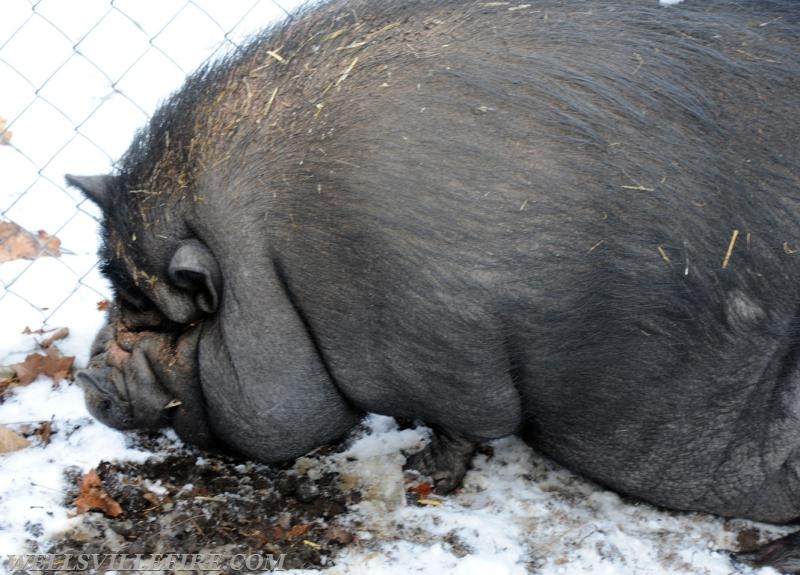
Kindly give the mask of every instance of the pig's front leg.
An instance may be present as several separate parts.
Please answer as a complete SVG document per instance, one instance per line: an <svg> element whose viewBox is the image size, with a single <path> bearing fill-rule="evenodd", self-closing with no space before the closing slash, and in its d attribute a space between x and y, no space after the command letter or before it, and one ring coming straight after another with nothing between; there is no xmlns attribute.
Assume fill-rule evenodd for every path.
<svg viewBox="0 0 800 575"><path fill-rule="evenodd" d="M433 429L433 434L430 442L423 450L408 457L405 465L406 469L413 470L430 477L434 483L434 491L438 494L447 494L460 485L479 443L469 439L460 434L439 429Z"/></svg>

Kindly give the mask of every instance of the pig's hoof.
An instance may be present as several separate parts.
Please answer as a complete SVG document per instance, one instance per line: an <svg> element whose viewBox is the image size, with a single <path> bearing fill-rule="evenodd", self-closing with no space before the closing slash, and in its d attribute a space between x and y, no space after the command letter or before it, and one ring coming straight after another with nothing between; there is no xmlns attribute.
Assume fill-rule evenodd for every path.
<svg viewBox="0 0 800 575"><path fill-rule="evenodd" d="M764 567L770 567L782 573L789 574L800 574L800 532L796 532L771 542L753 551L737 553L731 553L731 557L735 561L759 568Z"/></svg>
<svg viewBox="0 0 800 575"><path fill-rule="evenodd" d="M404 468L414 470L432 479L435 493L440 494L446 494L459 487L468 468L472 457L478 444L457 434L439 431L434 431L431 441L423 450L408 457Z"/></svg>

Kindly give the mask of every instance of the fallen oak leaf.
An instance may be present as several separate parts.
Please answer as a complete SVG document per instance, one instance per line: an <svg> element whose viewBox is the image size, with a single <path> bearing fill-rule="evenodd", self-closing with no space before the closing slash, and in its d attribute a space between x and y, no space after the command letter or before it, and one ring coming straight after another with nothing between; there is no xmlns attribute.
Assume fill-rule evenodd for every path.
<svg viewBox="0 0 800 575"><path fill-rule="evenodd" d="M433 487L428 483L423 482L416 485L408 488L407 491L412 492L418 494L421 499L426 499L433 491Z"/></svg>
<svg viewBox="0 0 800 575"><path fill-rule="evenodd" d="M258 531L254 532L251 536L259 536L258 540L255 543L255 547L263 548L274 542L286 540L286 532L279 526L271 526L266 533Z"/></svg>
<svg viewBox="0 0 800 575"><path fill-rule="evenodd" d="M0 366L0 400L2 399L6 391L16 383L16 371L10 366Z"/></svg>
<svg viewBox="0 0 800 575"><path fill-rule="evenodd" d="M122 506L112 498L108 494L104 489L101 481L96 469L93 469L83 477L80 486L80 494L75 501L75 505L78 513L82 514L88 511L99 511L108 516L114 518L120 516L123 512Z"/></svg>
<svg viewBox="0 0 800 575"><path fill-rule="evenodd" d="M12 366L6 365L0 365L0 383L5 383L12 380L16 378L16 370Z"/></svg>
<svg viewBox="0 0 800 575"><path fill-rule="evenodd" d="M299 524L291 527L286 534L286 539L294 539L306 534L307 532L311 530L312 526L308 524Z"/></svg>
<svg viewBox="0 0 800 575"><path fill-rule="evenodd" d="M345 545L351 543L354 539L354 535L346 529L337 525L330 525L325 533L325 538L329 541Z"/></svg>
<svg viewBox="0 0 800 575"><path fill-rule="evenodd" d="M36 257L38 252L35 240L31 234L12 222L0 222L0 263L17 259L32 258Z"/></svg>
<svg viewBox="0 0 800 575"><path fill-rule="evenodd" d="M24 335L42 335L46 333L48 333L53 330L45 330L44 328L40 328L36 330L31 330L30 326L26 326L21 333Z"/></svg>
<svg viewBox="0 0 800 575"><path fill-rule="evenodd" d="M286 538L286 533L284 529L279 526L275 526L270 529L269 536L273 540L282 540Z"/></svg>
<svg viewBox="0 0 800 575"><path fill-rule="evenodd" d="M20 385L28 385L42 375L48 376L56 383L69 376L74 362L74 356L62 356L56 347L51 346L44 355L37 353L29 354L22 363L13 364L11 367L16 373L16 377Z"/></svg>
<svg viewBox="0 0 800 575"><path fill-rule="evenodd" d="M45 369L44 374L48 376L56 383L68 378L71 373L75 358L74 356L63 356L56 347L52 346L47 349L47 358L45 364Z"/></svg>
<svg viewBox="0 0 800 575"><path fill-rule="evenodd" d="M161 508L162 503L158 496L153 493L149 491L145 491L142 496L143 498L151 504L153 509Z"/></svg>
<svg viewBox="0 0 800 575"><path fill-rule="evenodd" d="M30 445L30 441L13 431L0 424L0 453L8 453L18 451L27 447Z"/></svg>
<svg viewBox="0 0 800 575"><path fill-rule="evenodd" d="M43 446L47 446L50 442L50 438L52 434L52 419L49 421L42 421L35 433L39 438Z"/></svg>
<svg viewBox="0 0 800 575"><path fill-rule="evenodd" d="M37 379L43 373L43 363L46 356L37 353L28 355L22 363L13 364L11 367L15 370L17 382L21 385L28 385Z"/></svg>
<svg viewBox="0 0 800 575"><path fill-rule="evenodd" d="M25 230L15 223L11 222L0 222L0 263L20 259L35 259L41 256L52 256L57 257L61 255L60 248L61 241L57 237L49 235L44 231L40 231L35 235Z"/></svg>
<svg viewBox="0 0 800 575"><path fill-rule="evenodd" d="M37 235L41 252L39 255L46 255L54 257L57 257L61 255L60 247L61 245L61 240L55 236L49 234L43 230L38 230Z"/></svg>
<svg viewBox="0 0 800 575"><path fill-rule="evenodd" d="M47 349L56 341L64 339L69 336L69 328L63 327L56 330L52 335L45 339L40 342L39 345L42 349Z"/></svg>

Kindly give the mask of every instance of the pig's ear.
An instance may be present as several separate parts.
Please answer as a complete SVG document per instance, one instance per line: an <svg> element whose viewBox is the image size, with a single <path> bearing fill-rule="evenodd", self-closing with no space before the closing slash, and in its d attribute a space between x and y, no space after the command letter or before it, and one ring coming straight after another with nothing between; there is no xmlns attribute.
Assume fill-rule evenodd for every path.
<svg viewBox="0 0 800 575"><path fill-rule="evenodd" d="M85 196L96 204L105 212L108 210L110 203L111 191L113 187L116 177L111 175L77 176L68 174L64 177L68 185L79 188Z"/></svg>
<svg viewBox="0 0 800 575"><path fill-rule="evenodd" d="M182 241L172 258L168 268L168 275L172 283L178 288L195 294L195 305L202 311L208 314L213 314L218 306L222 280L218 263L209 248L197 239L191 239Z"/></svg>

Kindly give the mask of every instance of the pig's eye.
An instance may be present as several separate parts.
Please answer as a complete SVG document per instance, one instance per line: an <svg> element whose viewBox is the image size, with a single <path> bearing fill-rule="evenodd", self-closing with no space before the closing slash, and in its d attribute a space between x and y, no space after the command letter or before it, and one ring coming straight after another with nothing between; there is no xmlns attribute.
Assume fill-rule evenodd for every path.
<svg viewBox="0 0 800 575"><path fill-rule="evenodd" d="M148 312L155 309L155 305L145 296L134 291L117 289L117 298L121 307L136 312Z"/></svg>
<svg viewBox="0 0 800 575"><path fill-rule="evenodd" d="M122 311L126 311L134 313L147 313L157 308L151 300L147 297L131 282L124 283L117 283L114 287L116 303Z"/></svg>
<svg viewBox="0 0 800 575"><path fill-rule="evenodd" d="M139 289L127 269L119 261L112 259L105 259L102 263L100 268L102 273L110 282L114 289L117 301L120 306L138 311L147 311L155 307L151 300Z"/></svg>
<svg viewBox="0 0 800 575"><path fill-rule="evenodd" d="M165 328L169 322L163 314L155 308L145 311L133 310L124 306L120 306L122 322L128 330L135 331L152 331L161 330Z"/></svg>
<svg viewBox="0 0 800 575"><path fill-rule="evenodd" d="M127 289L117 285L115 302L119 317L126 328L131 331L154 330L163 328L168 321L164 315L151 300L136 290Z"/></svg>

